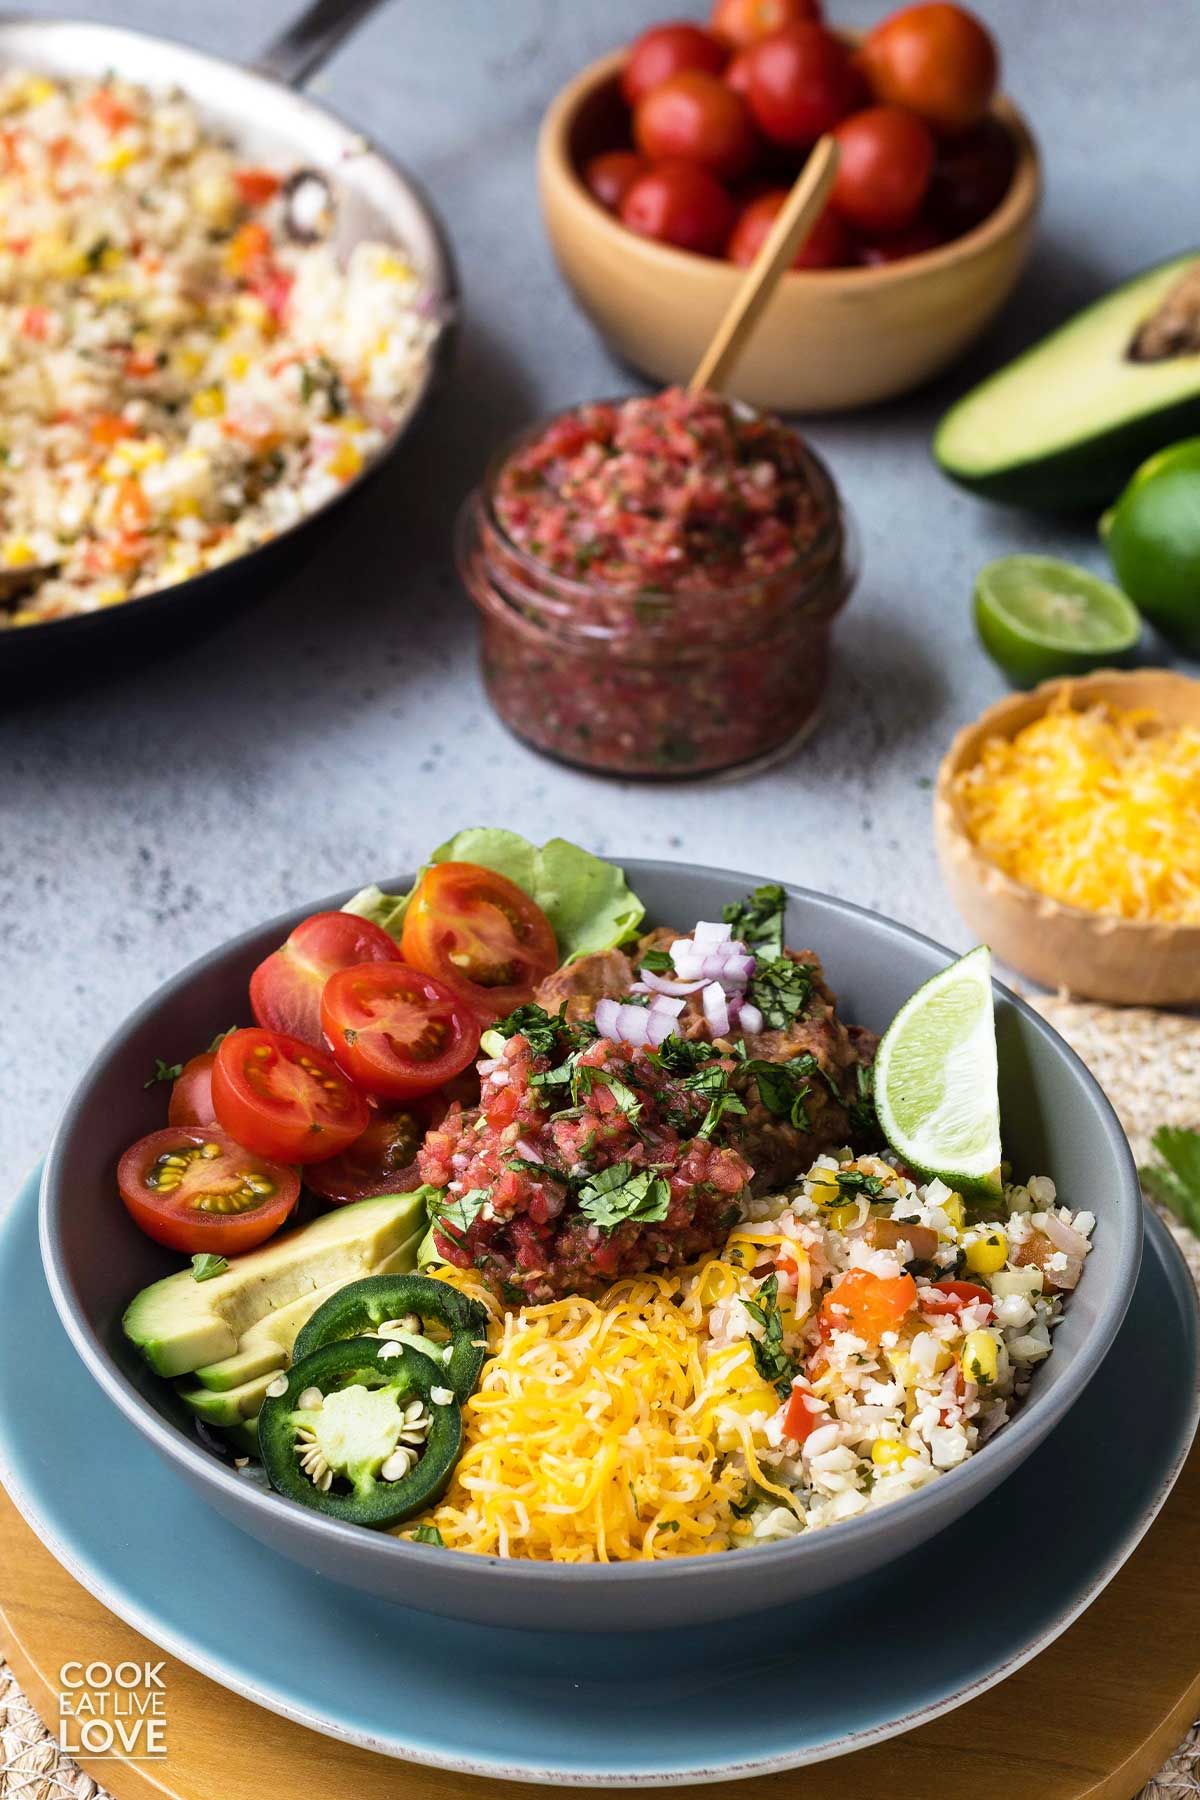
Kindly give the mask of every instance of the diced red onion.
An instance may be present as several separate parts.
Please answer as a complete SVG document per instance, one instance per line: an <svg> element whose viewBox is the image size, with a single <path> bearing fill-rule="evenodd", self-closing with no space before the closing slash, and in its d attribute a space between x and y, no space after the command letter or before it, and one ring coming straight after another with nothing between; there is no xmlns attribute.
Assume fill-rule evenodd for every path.
<svg viewBox="0 0 1200 1800"><path fill-rule="evenodd" d="M704 987L702 996L704 1015L715 1037L724 1037L730 1030L730 1021L726 996L719 982L713 982Z"/></svg>
<svg viewBox="0 0 1200 1800"><path fill-rule="evenodd" d="M1044 1232L1057 1249L1074 1258L1083 1259L1089 1252L1090 1246L1088 1240L1066 1224L1053 1212L1047 1211L1033 1215L1032 1223Z"/></svg>
<svg viewBox="0 0 1200 1800"><path fill-rule="evenodd" d="M451 1161L451 1166L457 1170L465 1169L468 1166L470 1159L467 1154L459 1152L452 1156Z"/></svg>
<svg viewBox="0 0 1200 1800"><path fill-rule="evenodd" d="M685 1003L683 999L675 999L659 994L650 1002L649 1013L676 1019L683 1012Z"/></svg>
<svg viewBox="0 0 1200 1800"><path fill-rule="evenodd" d="M612 1042L627 1043L635 1047L643 1047L654 1041L651 1034L649 1009L638 1005L628 1004L622 1005L610 997L605 997L596 1003L595 1024L600 1035ZM665 1021L664 1037L671 1028L671 1021Z"/></svg>
<svg viewBox="0 0 1200 1800"><path fill-rule="evenodd" d="M537 1150L522 1138L517 1140L515 1147L517 1154L527 1161L541 1164L545 1160Z"/></svg>
<svg viewBox="0 0 1200 1800"><path fill-rule="evenodd" d="M510 1075L507 1069L500 1068L493 1071L489 1078L495 1087L503 1087L509 1085L510 1079Z"/></svg>
<svg viewBox="0 0 1200 1800"><path fill-rule="evenodd" d="M500 1058L490 1058L477 1061L476 1070L480 1076L486 1078L499 1066Z"/></svg>
<svg viewBox="0 0 1200 1800"><path fill-rule="evenodd" d="M675 1018L665 1013L656 1013L648 1009L644 1012L647 1019L647 1030L648 1040L651 1046L657 1048L675 1030Z"/></svg>
<svg viewBox="0 0 1200 1800"><path fill-rule="evenodd" d="M744 1002L741 1007L738 1016L738 1025L744 1033L755 1035L761 1032L763 1028L763 1016L760 1010L749 1002Z"/></svg>
<svg viewBox="0 0 1200 1800"><path fill-rule="evenodd" d="M698 991L703 984L703 979L670 981L644 968L640 972L640 979L633 991L647 991L666 996L685 996Z"/></svg>
<svg viewBox="0 0 1200 1800"><path fill-rule="evenodd" d="M755 972L757 959L745 951L738 951L726 957L721 970L721 978L732 980L740 984L748 981Z"/></svg>
<svg viewBox="0 0 1200 1800"><path fill-rule="evenodd" d="M693 936L695 943L703 949L707 950L731 940L732 928L730 924L701 921L695 925Z"/></svg>

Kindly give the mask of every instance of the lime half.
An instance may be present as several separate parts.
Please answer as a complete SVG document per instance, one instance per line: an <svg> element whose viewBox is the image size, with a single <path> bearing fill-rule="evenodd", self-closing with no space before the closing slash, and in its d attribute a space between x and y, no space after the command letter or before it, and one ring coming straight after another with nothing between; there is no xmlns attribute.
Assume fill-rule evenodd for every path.
<svg viewBox="0 0 1200 1800"><path fill-rule="evenodd" d="M956 1190L999 1193L1001 1156L997 1061L989 949L982 945L927 981L900 1009L881 1041L875 1066L875 1101L880 1124L892 1149L923 1176L937 1177Z"/></svg>
<svg viewBox="0 0 1200 1800"><path fill-rule="evenodd" d="M1058 675L1080 674L1125 658L1138 641L1141 620L1135 605L1120 589L1082 568L1054 558L1030 555L1013 555L988 563L978 574L974 597L975 619L980 638L991 657L1013 682L1024 687Z"/></svg>

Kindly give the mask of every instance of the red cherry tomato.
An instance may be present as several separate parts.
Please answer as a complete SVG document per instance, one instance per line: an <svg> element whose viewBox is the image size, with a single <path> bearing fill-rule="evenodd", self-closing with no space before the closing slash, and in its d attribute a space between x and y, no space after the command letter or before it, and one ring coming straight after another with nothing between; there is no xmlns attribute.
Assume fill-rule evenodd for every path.
<svg viewBox="0 0 1200 1800"><path fill-rule="evenodd" d="M448 985L403 963L370 963L336 973L327 984L322 999L322 1025L341 1065L367 1092L400 1101L432 1091L464 1069L478 1053L481 1025L468 1002Z"/></svg>
<svg viewBox="0 0 1200 1800"><path fill-rule="evenodd" d="M914 223L902 231L870 237L857 237L854 246L854 261L865 267L886 266L928 253L946 241L945 234L928 220L919 217Z"/></svg>
<svg viewBox="0 0 1200 1800"><path fill-rule="evenodd" d="M921 1312L928 1316L943 1316L960 1312L963 1307L986 1303L990 1309L993 1305L991 1292L976 1284L959 1280L946 1279L919 1290L918 1305Z"/></svg>
<svg viewBox="0 0 1200 1800"><path fill-rule="evenodd" d="M619 210L623 225L640 235L701 254L716 255L722 250L735 218L734 203L723 186L707 171L691 163L671 162L659 165L640 177L627 192Z"/></svg>
<svg viewBox="0 0 1200 1800"><path fill-rule="evenodd" d="M589 161L583 169L584 183L593 197L609 211L616 213L631 184L650 166L637 152L617 150L600 154Z"/></svg>
<svg viewBox="0 0 1200 1800"><path fill-rule="evenodd" d="M875 26L866 37L858 58L874 95L881 101L915 111L938 130L951 134L975 125L988 110L998 80L998 54L990 33L973 14L944 0L901 9Z"/></svg>
<svg viewBox="0 0 1200 1800"><path fill-rule="evenodd" d="M802 22L820 22L822 15L819 0L715 0L710 19L710 28L713 34L735 48L742 48L789 25Z"/></svg>
<svg viewBox="0 0 1200 1800"><path fill-rule="evenodd" d="M957 237L981 223L1001 204L1011 184L1016 158L1014 142L1004 125L995 117L986 117L977 127L939 145L926 206L930 218L936 221L947 237Z"/></svg>
<svg viewBox="0 0 1200 1800"><path fill-rule="evenodd" d="M168 1109L168 1120L172 1126L195 1125L207 1125L215 1122L216 1116L212 1101L212 1072L215 1061L215 1052L207 1051L192 1058L184 1065L172 1088Z"/></svg>
<svg viewBox="0 0 1200 1800"><path fill-rule="evenodd" d="M368 1102L326 1052L287 1034L253 1028L234 1031L222 1041L216 1053L212 1079L212 1097L219 1123L236 1141L260 1155L298 1164L315 1163L338 1154L363 1133L369 1121ZM385 967L389 965L373 964L359 967Z"/></svg>
<svg viewBox="0 0 1200 1800"><path fill-rule="evenodd" d="M928 127L916 115L892 106L877 106L855 114L835 128L840 155L832 192L832 203L847 222L867 232L899 231L913 222L926 195L933 167L934 143Z"/></svg>
<svg viewBox="0 0 1200 1800"><path fill-rule="evenodd" d="M749 51L749 96L751 110L761 129L775 142L791 147L807 146L851 112L861 97L861 83L846 46L817 23L793 24L755 43Z"/></svg>
<svg viewBox="0 0 1200 1800"><path fill-rule="evenodd" d="M719 178L734 179L751 168L757 148L755 129L745 100L716 76L694 69L686 70L655 87L640 100L634 112L633 131L636 145L652 162L682 160L698 164Z"/></svg>
<svg viewBox="0 0 1200 1800"><path fill-rule="evenodd" d="M827 1337L836 1331L851 1331L877 1347L884 1332L897 1327L917 1300L916 1283L908 1273L895 1278L879 1276L863 1269L851 1269L827 1295L818 1311L818 1326Z"/></svg>
<svg viewBox="0 0 1200 1800"><path fill-rule="evenodd" d="M305 1187L333 1204L348 1204L371 1196L411 1191L421 1184L416 1154L424 1136L425 1126L412 1109L376 1110L362 1135L337 1156L305 1170Z"/></svg>
<svg viewBox="0 0 1200 1800"><path fill-rule="evenodd" d="M284 1033L321 1047L320 998L326 980L338 969L369 961L400 960L399 945L376 924L342 911L313 914L294 929L284 944L256 968L250 980L250 1000L254 1017L265 1029Z"/></svg>
<svg viewBox="0 0 1200 1800"><path fill-rule="evenodd" d="M448 862L432 865L421 878L406 911L401 944L402 956L411 967L429 974L463 996L480 1017L492 1022L532 998L535 989L559 964L555 933L546 915L522 889L498 873L470 863Z"/></svg>
<svg viewBox="0 0 1200 1800"><path fill-rule="evenodd" d="M298 1198L299 1180L294 1170L247 1151L222 1130L210 1125L202 1127L171 1127L142 1138L123 1154L118 1169L118 1183L123 1203L138 1227L155 1241L186 1253L238 1254L263 1242L288 1218Z"/></svg>
<svg viewBox="0 0 1200 1800"><path fill-rule="evenodd" d="M732 262L745 266L753 261L766 238L775 219L788 197L787 189L771 189L751 200L742 211L728 242L727 255ZM817 220L808 238L794 258L791 266L796 269L819 269L843 266L850 261L850 239L845 225L836 213L828 206Z"/></svg>
<svg viewBox="0 0 1200 1800"><path fill-rule="evenodd" d="M690 22L676 22L651 27L637 39L631 47L621 75L622 94L631 109L650 90L683 70L696 69L715 74L719 73L727 60L727 48L710 33Z"/></svg>
<svg viewBox="0 0 1200 1800"><path fill-rule="evenodd" d="M265 168L247 167L234 170L233 178L243 207L253 208L266 204L278 193L281 186L280 177L274 172Z"/></svg>

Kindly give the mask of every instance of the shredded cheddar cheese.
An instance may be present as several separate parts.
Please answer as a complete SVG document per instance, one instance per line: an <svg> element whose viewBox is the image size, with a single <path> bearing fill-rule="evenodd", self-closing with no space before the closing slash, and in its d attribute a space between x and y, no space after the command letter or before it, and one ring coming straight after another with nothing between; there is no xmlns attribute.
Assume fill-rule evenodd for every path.
<svg viewBox="0 0 1200 1800"><path fill-rule="evenodd" d="M955 788L968 834L983 853L1010 877L1064 904L1134 920L1200 924L1200 727L1169 725L1148 709L1118 711L1104 704L1073 711L1065 695L1042 716L1009 739L994 736L985 743L978 763L958 775Z"/></svg>
<svg viewBox="0 0 1200 1800"><path fill-rule="evenodd" d="M619 1280L601 1302L572 1296L504 1314L470 1274L448 1269L437 1272L489 1306L489 1356L478 1390L464 1405L465 1447L447 1495L422 1521L437 1526L446 1547L538 1560L569 1562L646 1560L727 1550L738 1530L732 1506L745 1492L746 1474L728 1460L725 1432L732 1412L736 1441L749 1447L748 1411L775 1411L779 1400L755 1375L747 1346L739 1347L738 1395L726 1392L721 1403L722 1380L701 1360L706 1344L703 1309L679 1304L697 1275L643 1276Z"/></svg>

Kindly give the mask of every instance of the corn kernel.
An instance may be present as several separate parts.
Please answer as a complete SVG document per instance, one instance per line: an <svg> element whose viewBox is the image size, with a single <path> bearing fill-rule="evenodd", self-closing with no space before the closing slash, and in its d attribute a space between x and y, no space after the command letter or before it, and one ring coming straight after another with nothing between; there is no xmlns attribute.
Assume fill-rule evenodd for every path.
<svg viewBox="0 0 1200 1800"><path fill-rule="evenodd" d="M138 152L134 146L127 144L118 144L98 160L97 168L106 173L120 173L131 165L136 159Z"/></svg>
<svg viewBox="0 0 1200 1800"><path fill-rule="evenodd" d="M250 358L243 352L238 351L230 354L227 365L229 375L236 379L240 379L248 373L250 366Z"/></svg>
<svg viewBox="0 0 1200 1800"><path fill-rule="evenodd" d="M917 1453L907 1445L896 1440L880 1438L874 1441L871 1451L871 1460L876 1467L889 1471L899 1467Z"/></svg>
<svg viewBox="0 0 1200 1800"><path fill-rule="evenodd" d="M225 412L225 402L223 393L220 387L214 386L199 391L193 395L191 403L192 412L198 417L205 418L219 417Z"/></svg>
<svg viewBox="0 0 1200 1800"><path fill-rule="evenodd" d="M961 1231L965 1222L965 1212L963 1200L959 1194L953 1192L943 1204L942 1208L955 1231Z"/></svg>
<svg viewBox="0 0 1200 1800"><path fill-rule="evenodd" d="M12 568L27 566L37 562L37 553L27 538L15 537L6 542L3 549L3 561L5 566Z"/></svg>
<svg viewBox="0 0 1200 1800"><path fill-rule="evenodd" d="M968 1333L964 1343L961 1358L961 1364L964 1376L978 1386L985 1387L995 1383L998 1371L998 1347L994 1335L987 1331L978 1330Z"/></svg>
<svg viewBox="0 0 1200 1800"><path fill-rule="evenodd" d="M1004 1230L994 1229L988 1231L966 1245L965 1252L966 1267L975 1274L993 1275L1004 1267L1008 1257L1008 1241Z"/></svg>
<svg viewBox="0 0 1200 1800"><path fill-rule="evenodd" d="M808 1187L810 1196L818 1205L827 1206L838 1202L841 1190L834 1170L820 1169L808 1179Z"/></svg>
<svg viewBox="0 0 1200 1800"><path fill-rule="evenodd" d="M31 77L24 85L21 97L25 105L31 107L41 104L55 96L56 90L54 83L42 77Z"/></svg>
<svg viewBox="0 0 1200 1800"><path fill-rule="evenodd" d="M341 443L329 459L328 468L329 472L341 481L348 481L359 473L363 465L362 453L352 443Z"/></svg>
<svg viewBox="0 0 1200 1800"><path fill-rule="evenodd" d="M123 586L114 584L101 587L97 592L96 597L97 601L100 606L106 607L121 603L127 598L127 589Z"/></svg>

